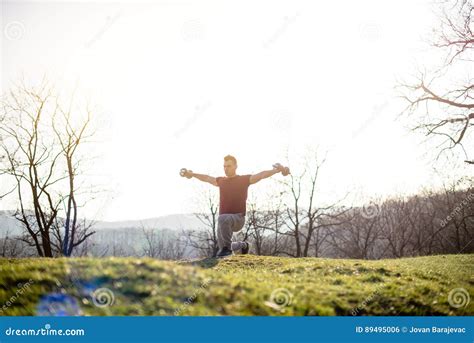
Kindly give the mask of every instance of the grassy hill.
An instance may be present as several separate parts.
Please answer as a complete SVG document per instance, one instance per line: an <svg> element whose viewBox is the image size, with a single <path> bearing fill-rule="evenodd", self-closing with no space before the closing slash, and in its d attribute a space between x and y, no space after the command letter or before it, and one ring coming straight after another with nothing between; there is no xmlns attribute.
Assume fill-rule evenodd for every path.
<svg viewBox="0 0 474 343"><path fill-rule="evenodd" d="M145 258L0 259L0 315L70 314L87 315L474 315L474 301L469 301L469 295L474 295L474 255L449 255L372 261L313 258L296 259L279 257L263 257L248 255L237 255L223 260L209 259L198 261L167 262ZM456 306L451 306L448 298L451 291L451 302Z"/></svg>

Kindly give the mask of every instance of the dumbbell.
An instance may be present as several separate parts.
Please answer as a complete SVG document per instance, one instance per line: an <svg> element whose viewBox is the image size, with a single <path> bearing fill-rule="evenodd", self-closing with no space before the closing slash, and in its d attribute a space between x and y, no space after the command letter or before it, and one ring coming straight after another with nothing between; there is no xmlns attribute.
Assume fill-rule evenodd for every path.
<svg viewBox="0 0 474 343"><path fill-rule="evenodd" d="M180 176L185 177L187 177L189 180L192 176L190 175L185 175L188 173L192 173L192 170L188 170L185 168L181 168L180 172Z"/></svg>
<svg viewBox="0 0 474 343"><path fill-rule="evenodd" d="M288 167L285 167L283 166L279 163L275 163L273 166L273 168L277 169L281 172L283 176L286 176L290 174L290 171Z"/></svg>

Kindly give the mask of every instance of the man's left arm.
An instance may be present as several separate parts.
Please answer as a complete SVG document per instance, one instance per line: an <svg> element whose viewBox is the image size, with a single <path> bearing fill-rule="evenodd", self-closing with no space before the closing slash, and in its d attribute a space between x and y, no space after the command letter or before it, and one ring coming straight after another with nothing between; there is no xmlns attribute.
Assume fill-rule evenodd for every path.
<svg viewBox="0 0 474 343"><path fill-rule="evenodd" d="M275 167L271 170L266 170L250 176L250 178L249 183L252 184L256 183L263 179L270 177L277 173L285 171L285 167L281 166L282 165L277 164L278 167L275 168Z"/></svg>

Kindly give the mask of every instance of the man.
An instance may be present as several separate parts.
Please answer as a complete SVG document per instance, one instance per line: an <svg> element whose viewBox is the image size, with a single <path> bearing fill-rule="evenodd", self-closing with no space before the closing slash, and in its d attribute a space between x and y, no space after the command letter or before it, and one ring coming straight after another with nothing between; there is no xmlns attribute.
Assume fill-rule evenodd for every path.
<svg viewBox="0 0 474 343"><path fill-rule="evenodd" d="M190 170L182 169L181 175L190 179L194 177L201 181L206 182L218 187L220 196L217 236L218 240L218 249L217 257L220 258L232 255L234 251L240 250L244 255L249 252L250 246L248 242L232 242L232 234L239 231L243 228L245 222L246 208L247 192L249 185L254 184L277 173L281 172L285 176L289 174L289 169L279 164L275 164L272 170L266 170L254 175L236 175L237 163L236 158L230 155L224 156L224 170L226 177L212 177L207 175L194 173Z"/></svg>

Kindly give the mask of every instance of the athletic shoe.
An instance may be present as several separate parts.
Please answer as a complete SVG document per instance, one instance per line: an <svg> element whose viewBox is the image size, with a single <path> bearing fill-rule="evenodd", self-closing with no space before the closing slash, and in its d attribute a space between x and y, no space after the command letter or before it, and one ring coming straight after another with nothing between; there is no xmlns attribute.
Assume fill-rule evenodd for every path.
<svg viewBox="0 0 474 343"><path fill-rule="evenodd" d="M233 255L233 254L232 250L226 247L224 247L218 252L217 257L217 258L221 258Z"/></svg>
<svg viewBox="0 0 474 343"><path fill-rule="evenodd" d="M241 250L242 254L248 254L250 249L250 244L247 242L243 242L246 244L245 245Z"/></svg>

